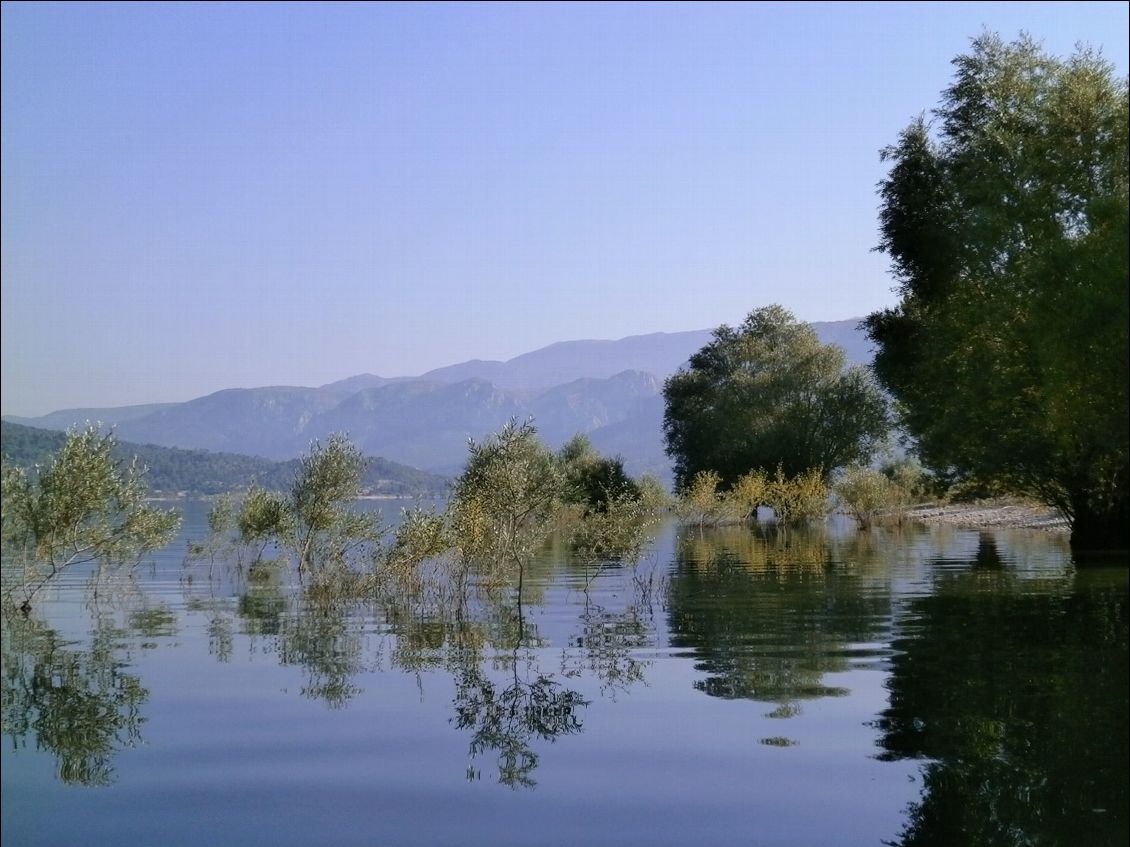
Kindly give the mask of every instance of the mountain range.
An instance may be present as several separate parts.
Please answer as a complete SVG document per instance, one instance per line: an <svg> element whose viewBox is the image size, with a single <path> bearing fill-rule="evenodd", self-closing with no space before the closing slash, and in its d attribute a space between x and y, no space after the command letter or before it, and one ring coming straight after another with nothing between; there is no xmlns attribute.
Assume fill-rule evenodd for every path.
<svg viewBox="0 0 1130 847"><path fill-rule="evenodd" d="M253 455L281 461L305 452L311 441L344 431L367 453L443 475L457 472L465 459L467 438L479 439L511 419L532 417L544 441L555 448L579 431L587 434L598 451L622 456L631 473L652 472L669 479L669 464L662 445L663 381L711 338L710 330L632 336L614 341L564 341L504 361L472 360L433 370L416 377L387 378L365 373L318 387L271 387L223 390L182 403L63 410L32 418L8 416L4 420L39 428L61 430L95 420L113 426L118 439L148 444ZM850 363L865 364L871 360L870 344L854 320L811 324L823 342L841 345Z"/></svg>

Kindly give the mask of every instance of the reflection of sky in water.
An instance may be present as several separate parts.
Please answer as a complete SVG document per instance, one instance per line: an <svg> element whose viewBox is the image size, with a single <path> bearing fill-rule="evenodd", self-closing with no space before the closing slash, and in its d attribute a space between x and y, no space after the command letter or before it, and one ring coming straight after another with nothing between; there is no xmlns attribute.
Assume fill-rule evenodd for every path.
<svg viewBox="0 0 1130 847"><path fill-rule="evenodd" d="M4 836L47 843L198 843L203 840L253 844L605 843L612 832L618 844L712 843L871 844L898 838L907 805L920 799L920 760L880 761L876 718L888 708L893 639L911 637L928 610L915 605L949 575L966 575L974 591L1071 592L1066 546L1054 536L1029 532L995 533L995 564L975 570L986 541L975 532L942 528L862 533L840 523L821 536L699 532L664 526L637 571L620 566L585 570L552 555L530 565L524 641L516 645L513 610L484 600L466 607L464 620L414 621L411 614L357 604L338 612L301 607L288 577L246 588L238 574L217 566L214 582L198 566L186 580L183 538L139 570L137 579L92 596L75 577L49 591L42 611L61 638L83 643L96 617L124 628L116 660L148 690L138 746L116 751L113 787L95 790L61 786L50 751L4 746ZM501 747L470 752L471 731L458 728L454 677L475 669L497 696L512 686L534 693L540 680L576 696L578 729L547 738L525 728L500 743L518 743L537 757L529 791L498 786ZM748 690L732 685L730 697L706 696L706 682L731 675L758 683ZM183 533L201 538L206 507L190 506ZM395 514L402 504L368 501ZM538 702L526 699L527 716L537 717ZM756 673L778 674L766 686Z"/></svg>

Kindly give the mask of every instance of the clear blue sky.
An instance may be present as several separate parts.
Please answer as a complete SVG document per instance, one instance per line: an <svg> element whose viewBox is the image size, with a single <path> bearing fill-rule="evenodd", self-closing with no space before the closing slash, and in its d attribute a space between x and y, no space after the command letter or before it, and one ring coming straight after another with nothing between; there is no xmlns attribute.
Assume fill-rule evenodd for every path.
<svg viewBox="0 0 1130 847"><path fill-rule="evenodd" d="M1068 54L1078 40L1099 46L1123 76L1128 67L1127 3L551 5L4 4L2 16L2 412L34 415L62 407L182 400L227 387L284 384L316 385L361 372L403 376L469 358L508 358L555 341L696 329L737 322L752 308L778 301L808 321L852 318L895 302L883 257L870 251L877 240L875 184L884 173L877 153L918 113L933 106L951 77L950 60L986 27L1010 39L1025 29L1054 53Z"/></svg>

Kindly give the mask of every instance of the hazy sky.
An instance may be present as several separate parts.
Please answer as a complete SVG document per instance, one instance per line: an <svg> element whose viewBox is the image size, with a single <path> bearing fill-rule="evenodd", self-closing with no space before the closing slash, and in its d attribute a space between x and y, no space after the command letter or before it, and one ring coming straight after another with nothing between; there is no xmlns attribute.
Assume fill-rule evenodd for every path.
<svg viewBox="0 0 1130 847"><path fill-rule="evenodd" d="M884 172L877 153L918 113L933 106L951 77L950 60L986 27L1010 39L1025 29L1057 54L1089 41L1126 74L1127 3L582 5L3 4L2 38L2 412L32 415L63 407L183 400L225 387L322 383L362 372L404 376L468 358L508 358L555 341L694 329L739 322L750 309L777 301L808 321L852 318L895 302L883 257L870 251L877 240L875 185Z"/></svg>

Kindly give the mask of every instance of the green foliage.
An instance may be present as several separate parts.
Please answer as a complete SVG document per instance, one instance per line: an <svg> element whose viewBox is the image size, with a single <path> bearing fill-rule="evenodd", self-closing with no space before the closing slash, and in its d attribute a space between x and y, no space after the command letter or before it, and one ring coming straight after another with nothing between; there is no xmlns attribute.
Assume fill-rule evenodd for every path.
<svg viewBox="0 0 1130 847"><path fill-rule="evenodd" d="M253 485L244 498L237 517L238 537L241 544L260 545L260 552L270 540L290 537L293 532L293 516L286 498L278 493L267 491Z"/></svg>
<svg viewBox="0 0 1130 847"><path fill-rule="evenodd" d="M854 517L862 528L868 528L880 516L890 514L901 520L901 515L909 501L910 491L898 482L880 471L864 466L848 467L832 488L841 509Z"/></svg>
<svg viewBox="0 0 1130 847"><path fill-rule="evenodd" d="M147 493L142 468L136 460L127 466L113 457L115 443L111 434L102 435L96 427L68 432L61 447L48 466L32 474L20 468L4 467L2 489L2 536L4 553L20 576L3 589L6 602L16 593L22 594L22 609L28 610L33 596L49 581L66 568L96 560L106 563L121 563L170 542L181 520L175 512L161 510L144 504Z"/></svg>
<svg viewBox="0 0 1130 847"><path fill-rule="evenodd" d="M813 468L790 477L785 474L783 467L779 466L774 476L766 482L766 499L774 511L778 523L804 523L825 518L828 511L828 487L823 474L820 468Z"/></svg>
<svg viewBox="0 0 1130 847"><path fill-rule="evenodd" d="M717 489L721 478L717 472L712 470L698 471L687 485L681 490L676 506L676 513L682 521L696 524L700 526L716 523L722 514L721 497Z"/></svg>
<svg viewBox="0 0 1130 847"><path fill-rule="evenodd" d="M598 454L584 434L578 434L563 446L558 453L563 479L562 499L566 502L582 506L586 513L609 511L612 504L621 501L639 501L641 496L640 487L625 472L622 459L603 457Z"/></svg>
<svg viewBox="0 0 1130 847"><path fill-rule="evenodd" d="M747 521L755 517L758 508L762 505L768 503L769 482L764 470L755 470L743 475L737 479L725 497L732 510L741 521Z"/></svg>
<svg viewBox="0 0 1130 847"><path fill-rule="evenodd" d="M291 499L296 519L307 529L313 531L329 530L340 518L339 509L343 501L359 496L362 492L361 481L367 461L358 448L344 435L334 434L324 446L316 440L302 458L291 489Z"/></svg>
<svg viewBox="0 0 1130 847"><path fill-rule="evenodd" d="M688 366L667 379L664 389L666 404L664 424L668 455L674 460L677 485L681 490L701 471L716 471L727 488L750 469L770 472L780 465L790 477L817 467L827 471L868 458L888 431L886 400L865 370L857 367L846 368L842 349L820 343L814 331L778 305L752 311L739 328L718 327L712 341L692 356Z"/></svg>
<svg viewBox="0 0 1130 847"><path fill-rule="evenodd" d="M470 441L467 465L455 483L449 509L455 542L465 559L493 571L515 565L521 568L522 563L548 536L562 487L562 478L558 461L536 437L536 429L530 421L520 424L513 419L496 434L478 443Z"/></svg>
<svg viewBox="0 0 1130 847"><path fill-rule="evenodd" d="M922 461L943 475L1037 497L1059 509L1073 524L1073 544L1127 547L1129 521L1128 506L1130 297L1127 85L1100 56L1083 48L1064 61L1047 55L1027 36L1009 45L988 34L975 40L969 53L955 59L956 76L930 123L923 118L912 123L882 155L892 166L880 189L881 249L890 256L902 299L896 308L870 315L866 328L878 347L875 368L881 382L899 401L903 425L915 436Z"/></svg>
<svg viewBox="0 0 1130 847"><path fill-rule="evenodd" d="M573 438L555 456L542 445L530 420L522 425L513 420L483 443L471 442L469 459L463 473L456 481L447 514L448 534L462 561L477 568L479 575L489 581L501 580L516 570L521 584L524 565L555 529L561 528L575 555L587 562L637 559L654 514L653 508L666 495L656 480L649 484L646 503L640 486L625 473L621 461L599 456L584 435Z"/></svg>
<svg viewBox="0 0 1130 847"><path fill-rule="evenodd" d="M324 445L315 440L307 454L302 457L291 488L289 502L293 540L301 568L313 565L340 564L349 550L378 540L381 534L374 516L356 513L350 509L350 502L362 494L362 480L368 461L355 444L342 434L333 434Z"/></svg>
<svg viewBox="0 0 1130 847"><path fill-rule="evenodd" d="M583 467L601 458L599 454L595 449L587 435L583 433L577 433L559 449L557 456L567 473L569 469Z"/></svg>
<svg viewBox="0 0 1130 847"><path fill-rule="evenodd" d="M232 495L221 495L214 500L207 515L207 521L209 532L207 539L202 542L190 540L188 544L188 555L190 559L207 557L213 563L217 554L223 554L231 548L233 532L237 523L236 503Z"/></svg>
<svg viewBox="0 0 1130 847"><path fill-rule="evenodd" d="M905 456L899 459L887 461L880 466L880 472L905 492L907 503L942 498L946 492L945 487L937 477L926 470L914 456Z"/></svg>
<svg viewBox="0 0 1130 847"><path fill-rule="evenodd" d="M396 576L403 577L410 574L421 561L442 555L453 546L445 516L436 512L434 508L427 509L416 507L403 511L400 522L396 528L392 544L385 556L386 567Z"/></svg>
<svg viewBox="0 0 1130 847"><path fill-rule="evenodd" d="M637 481L640 502L643 508L650 513L655 514L665 511L671 507L673 499L670 493L661 481L654 474L644 474Z"/></svg>
<svg viewBox="0 0 1130 847"><path fill-rule="evenodd" d="M213 536L224 536L230 533L236 526L236 517L233 498L229 495L224 495L217 498L211 505L207 518L209 533Z"/></svg>
<svg viewBox="0 0 1130 847"><path fill-rule="evenodd" d="M231 497L218 498L208 515L210 535L206 543L190 545L190 554L213 556L228 546L238 554L244 545L258 547L257 561L270 542L290 546L296 554L300 570L314 568L323 572L328 564L341 571L351 553L377 545L383 533L375 516L354 511L351 504L363 491L362 481L368 461L346 436L334 434L325 445L314 442L308 454L300 459L288 495L252 485L237 507Z"/></svg>
<svg viewBox="0 0 1130 847"><path fill-rule="evenodd" d="M655 523L655 512L647 507L639 496L625 496L607 499L601 509L588 512L584 519L570 527L568 535L571 550L578 559L585 562L634 561L639 558L647 538L646 530Z"/></svg>
<svg viewBox="0 0 1130 847"><path fill-rule="evenodd" d="M762 470L752 471L739 477L728 491L719 492L720 476L716 471L700 471L682 491L677 502L676 511L681 520L688 523L713 526L742 523L755 519L758 506L765 505L772 507L778 523L800 523L823 518L827 512L828 489L820 468L814 468L791 477L785 475L783 467L778 466L774 477L768 477Z"/></svg>
<svg viewBox="0 0 1130 847"><path fill-rule="evenodd" d="M600 457L583 436L575 439L556 457L538 440L532 423L511 422L481 443L471 442L466 468L456 482L445 513L417 507L404 512L390 544L382 549L376 545L382 534L371 516L352 511L348 502L357 496L366 460L345 436L333 436L325 446L316 443L300 463L289 497L252 486L235 513L227 501L218 502L210 518L211 540L191 548L194 554L214 555L227 544L239 556L243 545L259 545L259 557L270 540L291 546L297 554L300 570L315 566L321 589L356 595L357 591L394 586L444 590L441 574L460 585L471 567L487 585L504 581L516 572L521 583L524 565L553 532L569 522L567 538L581 556L590 561L637 558L652 514L651 507L665 496L657 480L648 484L649 503L643 501L638 485L625 474L619 460ZM371 554L373 573L361 574L356 567L344 567L361 549ZM231 541L221 536L237 530Z"/></svg>

